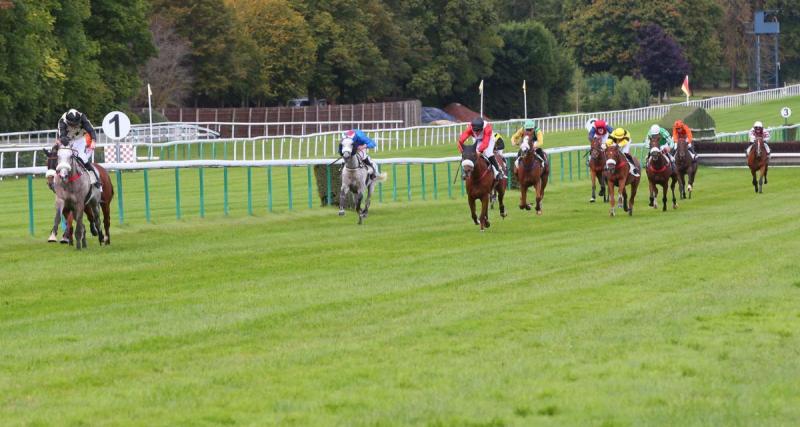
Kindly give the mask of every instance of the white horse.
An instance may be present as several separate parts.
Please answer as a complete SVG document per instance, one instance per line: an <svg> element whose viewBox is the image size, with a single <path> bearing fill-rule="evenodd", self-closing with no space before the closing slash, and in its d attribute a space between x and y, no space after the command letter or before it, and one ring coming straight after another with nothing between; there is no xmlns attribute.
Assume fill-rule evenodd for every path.
<svg viewBox="0 0 800 427"><path fill-rule="evenodd" d="M342 156L344 160L341 179L342 183L339 196L340 202L339 216L345 216L345 202L347 194L352 192L355 198L356 210L359 216L358 224L362 224L363 219L367 217L373 191L376 182L384 181L386 177L385 173L377 176L375 180L368 181L370 170L368 166L364 163L365 153L360 151L354 152L354 149L352 140L346 140L342 142ZM361 206L362 200L364 203L364 208L362 211Z"/></svg>
<svg viewBox="0 0 800 427"><path fill-rule="evenodd" d="M84 209L87 204L93 212L94 222L93 226L98 232L100 241L102 246L104 238L99 222L100 191L92 186L88 172L76 161L72 148L59 148L58 153L58 163L55 170L56 173L54 183L57 199L63 203L62 208L66 211L72 211L76 224L73 235L70 239L71 245L73 237L77 243L75 247L79 250L86 245L85 228L83 222Z"/></svg>

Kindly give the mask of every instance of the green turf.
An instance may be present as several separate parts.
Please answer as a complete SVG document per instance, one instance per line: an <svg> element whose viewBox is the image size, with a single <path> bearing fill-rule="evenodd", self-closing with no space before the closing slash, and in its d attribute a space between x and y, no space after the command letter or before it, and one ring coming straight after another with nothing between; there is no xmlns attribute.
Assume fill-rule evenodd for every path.
<svg viewBox="0 0 800 427"><path fill-rule="evenodd" d="M218 176L213 177L213 208L204 220L189 210L181 222L174 219L174 172L153 175L154 225L132 212L127 226L114 226L113 245L101 249L92 240L86 253L44 243L51 199L37 179L37 233L27 236L25 180L0 181L0 242L0 401L3 425L541 425L793 425L800 417L800 366L797 362L800 283L795 257L800 251L797 194L798 169L773 168L764 195L753 194L746 169L700 169L694 200L681 201L679 210L653 211L640 191L635 216L608 218L607 206L589 204L587 181L557 183L548 188L542 218L516 209L518 193L509 193L510 216L502 221L492 212L493 227L481 234L471 222L462 197L377 203L361 228L352 213L340 219L332 209L299 209L268 214L263 205L249 218L243 198L243 171L237 171L229 218L222 216ZM126 176L132 210L142 174Z"/></svg>

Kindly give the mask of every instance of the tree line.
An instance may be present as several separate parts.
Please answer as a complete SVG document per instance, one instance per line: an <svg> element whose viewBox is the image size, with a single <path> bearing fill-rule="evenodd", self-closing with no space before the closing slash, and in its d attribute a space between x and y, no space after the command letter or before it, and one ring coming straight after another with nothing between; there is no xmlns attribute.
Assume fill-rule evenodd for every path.
<svg viewBox="0 0 800 427"><path fill-rule="evenodd" d="M428 105L441 105L455 101L477 108L479 81L485 79L487 115L501 117L522 116L521 80L527 80L529 115L554 114L565 110L636 107L647 103L650 96L677 88L684 75L690 73L693 85L736 87L747 80L753 47L748 34L754 9L776 9L781 23L782 79L797 79L800 74L800 1L702 0L280 0L11 0L0 3L0 131L51 127L64 109L75 106L96 118L108 111L146 104L146 82L152 85L154 106L264 106L281 104L291 98L307 96L342 103L418 98Z"/></svg>

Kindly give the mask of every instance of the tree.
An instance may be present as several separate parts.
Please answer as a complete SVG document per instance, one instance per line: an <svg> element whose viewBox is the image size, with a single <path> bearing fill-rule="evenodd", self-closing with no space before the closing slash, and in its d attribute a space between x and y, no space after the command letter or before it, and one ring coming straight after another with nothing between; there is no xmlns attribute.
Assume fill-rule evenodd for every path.
<svg viewBox="0 0 800 427"><path fill-rule="evenodd" d="M752 20L753 15L749 0L718 0L720 7L725 11L719 26L719 32L723 48L722 53L724 62L728 70L730 85L731 90L737 88L740 77L747 78L747 66L752 49L746 33L747 23Z"/></svg>
<svg viewBox="0 0 800 427"><path fill-rule="evenodd" d="M572 75L575 70L575 65L565 50L559 47L553 35L540 23L532 21L506 23L499 27L499 33L504 45L496 50L493 71L494 78L487 82L487 91L486 110L489 115L499 117L522 117L524 111L522 85L523 80L527 80L529 116L536 116L560 111L563 106L564 98L572 83Z"/></svg>
<svg viewBox="0 0 800 427"><path fill-rule="evenodd" d="M289 98L305 95L314 67L316 46L304 17L292 8L286 0L228 0L227 4L233 9L237 24L237 39L242 49L247 53L242 56L248 59L244 65L243 78L236 81L233 86L235 94L240 100L242 105L282 102Z"/></svg>
<svg viewBox="0 0 800 427"><path fill-rule="evenodd" d="M107 112L124 105L137 94L141 85L139 78L139 69L155 52L147 18L148 3L144 0L129 0L122 2L115 0L91 0L91 19L86 24L86 32L99 48L98 60L103 81L110 91L110 99L102 104Z"/></svg>
<svg viewBox="0 0 800 427"><path fill-rule="evenodd" d="M664 32L662 28L654 23L640 28L638 35L640 50L637 60L642 75L652 84L652 88L658 93L660 101L662 93L680 84L685 75L689 74L690 68L682 49L674 39Z"/></svg>
<svg viewBox="0 0 800 427"><path fill-rule="evenodd" d="M141 81L151 84L152 94L152 105L160 107L180 107L191 92L193 79L188 62L191 51L190 43L184 38L178 35L169 19L161 15L153 15L150 19L150 30L153 36L153 41L157 51L157 55L149 59L141 71ZM137 100L139 105L145 105L148 97L145 83L140 91Z"/></svg>
<svg viewBox="0 0 800 427"><path fill-rule="evenodd" d="M780 23L780 46L781 78L783 81L800 79L800 0L767 0L764 5L764 9L774 9L778 10L778 19Z"/></svg>

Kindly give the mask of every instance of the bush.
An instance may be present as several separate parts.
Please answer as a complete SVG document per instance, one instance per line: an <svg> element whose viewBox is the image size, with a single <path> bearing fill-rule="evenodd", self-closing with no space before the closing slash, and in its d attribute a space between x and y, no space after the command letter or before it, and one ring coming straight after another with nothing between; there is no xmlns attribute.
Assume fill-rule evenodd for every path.
<svg viewBox="0 0 800 427"><path fill-rule="evenodd" d="M585 77L577 72L573 93L570 94L569 99L577 103L575 111L598 111L637 108L647 106L649 102L650 85L648 81L644 79L627 76L620 80L609 73L598 73Z"/></svg>

